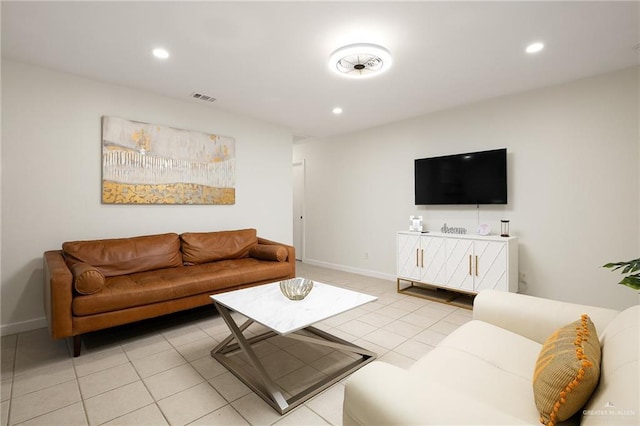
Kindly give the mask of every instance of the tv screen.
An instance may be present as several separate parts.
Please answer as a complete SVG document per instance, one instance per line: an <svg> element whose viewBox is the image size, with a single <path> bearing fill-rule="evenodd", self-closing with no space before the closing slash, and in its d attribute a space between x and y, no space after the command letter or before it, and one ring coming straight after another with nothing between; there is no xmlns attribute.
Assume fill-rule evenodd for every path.
<svg viewBox="0 0 640 426"><path fill-rule="evenodd" d="M507 181L506 148L486 151L419 159L415 159L415 205L496 204L507 204Z"/></svg>

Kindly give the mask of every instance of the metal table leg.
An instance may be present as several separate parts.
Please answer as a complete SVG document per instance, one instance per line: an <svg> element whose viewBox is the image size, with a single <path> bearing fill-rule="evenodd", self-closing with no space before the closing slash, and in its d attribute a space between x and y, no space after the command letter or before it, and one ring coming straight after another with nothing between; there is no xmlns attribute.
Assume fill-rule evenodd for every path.
<svg viewBox="0 0 640 426"><path fill-rule="evenodd" d="M211 352L211 356L223 365L277 411L281 414L284 414L376 358L376 354L314 327L308 327L298 332L287 334L286 337L361 355L361 358L354 361L323 379L298 393L286 399L278 385L273 381L253 350L252 345L258 342L277 335L277 333L270 331L247 339L243 333L254 321L250 319L238 326L231 316L230 310L214 301L216 307L231 331L231 335L218 344ZM226 354L237 351L242 350L247 356L251 366L257 374L257 377L248 374L232 362ZM304 334L303 330L311 334ZM236 343L232 343L235 339Z"/></svg>

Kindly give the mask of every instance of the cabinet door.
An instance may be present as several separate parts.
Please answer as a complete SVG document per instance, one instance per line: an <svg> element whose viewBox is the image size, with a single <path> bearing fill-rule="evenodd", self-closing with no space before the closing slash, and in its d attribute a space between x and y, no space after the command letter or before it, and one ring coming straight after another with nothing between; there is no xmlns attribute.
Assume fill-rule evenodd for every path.
<svg viewBox="0 0 640 426"><path fill-rule="evenodd" d="M446 276L446 286L455 289L460 289L470 291L474 291L473 260L473 240L469 240L454 238L445 238L446 260L446 264L445 268Z"/></svg>
<svg viewBox="0 0 640 426"><path fill-rule="evenodd" d="M397 277L419 281L420 280L421 272L420 262L421 258L420 247L420 235L397 234Z"/></svg>
<svg viewBox="0 0 640 426"><path fill-rule="evenodd" d="M437 237L421 236L422 262L422 274L421 281L430 284L439 285L443 285L446 283L445 266L445 239Z"/></svg>
<svg viewBox="0 0 640 426"><path fill-rule="evenodd" d="M477 292L484 289L493 289L503 291L508 291L508 281L507 266L508 260L507 247L507 243L492 241L474 241L474 286L473 290Z"/></svg>

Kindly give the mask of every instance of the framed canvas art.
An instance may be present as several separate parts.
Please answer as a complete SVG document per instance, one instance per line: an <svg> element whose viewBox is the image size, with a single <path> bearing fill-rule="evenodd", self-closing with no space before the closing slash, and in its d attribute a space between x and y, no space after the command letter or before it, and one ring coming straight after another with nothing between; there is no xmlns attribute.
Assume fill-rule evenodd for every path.
<svg viewBox="0 0 640 426"><path fill-rule="evenodd" d="M102 120L102 204L235 204L235 140L230 137L209 134L105 116Z"/></svg>

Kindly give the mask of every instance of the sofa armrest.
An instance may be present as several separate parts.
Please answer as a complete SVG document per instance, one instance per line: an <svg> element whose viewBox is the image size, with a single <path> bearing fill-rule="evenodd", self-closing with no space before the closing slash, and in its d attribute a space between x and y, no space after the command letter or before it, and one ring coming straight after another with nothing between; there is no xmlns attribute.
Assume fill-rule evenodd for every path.
<svg viewBox="0 0 640 426"><path fill-rule="evenodd" d="M295 266L296 267L295 249L293 246L273 241L264 238L258 237L258 244L271 245L278 245L283 247L287 249L287 258L286 262L290 264L291 269L289 278L296 278Z"/></svg>
<svg viewBox="0 0 640 426"><path fill-rule="evenodd" d="M479 320L490 323L518 334L540 343L544 343L551 333L560 327L577 320L583 314L588 314L596 327L598 334L601 335L608 323L619 314L619 311L594 306L570 303L526 295L492 290L484 290L477 295L474 301L473 318Z"/></svg>
<svg viewBox="0 0 640 426"><path fill-rule="evenodd" d="M72 312L73 290L73 277L63 258L61 250L45 252L43 256L44 276L44 303L45 312L51 334L55 338L68 337L73 335Z"/></svg>
<svg viewBox="0 0 640 426"><path fill-rule="evenodd" d="M376 361L355 372L346 382L343 407L343 422L345 426L406 424L406 425L415 424L416 418L425 420L421 413L415 413L423 404L414 400L415 397L424 398L419 391L413 392L409 371L387 363Z"/></svg>

